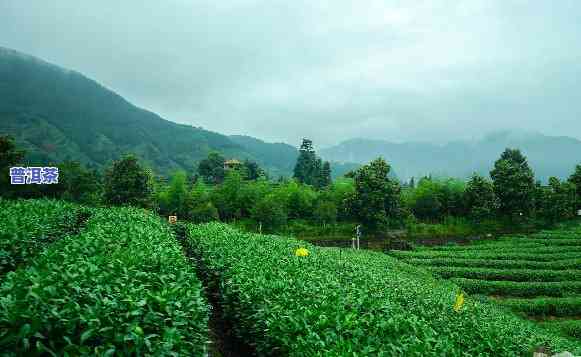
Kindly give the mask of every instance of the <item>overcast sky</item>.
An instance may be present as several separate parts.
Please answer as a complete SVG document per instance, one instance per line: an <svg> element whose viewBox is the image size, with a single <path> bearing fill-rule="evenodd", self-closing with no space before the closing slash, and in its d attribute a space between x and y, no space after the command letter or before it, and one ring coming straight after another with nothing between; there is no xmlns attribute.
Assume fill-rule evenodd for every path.
<svg viewBox="0 0 581 357"><path fill-rule="evenodd" d="M350 138L361 137L397 141L418 140L439 142L480 136L489 131L520 128L552 135L566 135L581 138L581 0L400 1L286 0L251 1L241 0L182 1L112 0L87 1L71 0L0 0L0 45L28 53L64 67L79 71L112 89L137 105L158 113L164 118L228 134L247 134L270 141L281 141L296 145L302 137L310 137L319 145L328 146Z"/></svg>

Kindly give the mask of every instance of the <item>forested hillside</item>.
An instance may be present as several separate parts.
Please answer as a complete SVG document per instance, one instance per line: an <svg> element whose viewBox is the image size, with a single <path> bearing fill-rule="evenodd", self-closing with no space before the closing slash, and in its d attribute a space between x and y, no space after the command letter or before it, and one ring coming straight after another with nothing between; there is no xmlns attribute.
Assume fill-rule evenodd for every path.
<svg viewBox="0 0 581 357"><path fill-rule="evenodd" d="M187 125L178 124L164 119L156 114L133 105L117 94L77 72L66 70L33 57L8 49L0 48L0 133L13 135L18 145L26 150L28 161L32 163L60 162L69 159L97 168L101 168L125 153L134 153L159 174L167 174L176 169L192 171L200 160L206 157L210 151L218 151L228 158L249 159L257 162L268 171L271 176L291 176L298 152L296 148L286 144L271 144L246 136L228 136Z"/></svg>

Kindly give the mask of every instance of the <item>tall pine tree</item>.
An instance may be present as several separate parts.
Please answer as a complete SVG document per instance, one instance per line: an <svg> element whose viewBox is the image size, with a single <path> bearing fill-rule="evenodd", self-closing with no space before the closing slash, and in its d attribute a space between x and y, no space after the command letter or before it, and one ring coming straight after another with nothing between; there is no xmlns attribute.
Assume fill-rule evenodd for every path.
<svg viewBox="0 0 581 357"><path fill-rule="evenodd" d="M331 183L331 168L329 162L323 162L316 154L314 150L312 141L308 139L304 139L299 150L299 156L295 165L293 177L299 182L304 184L311 185L319 189L329 186Z"/></svg>

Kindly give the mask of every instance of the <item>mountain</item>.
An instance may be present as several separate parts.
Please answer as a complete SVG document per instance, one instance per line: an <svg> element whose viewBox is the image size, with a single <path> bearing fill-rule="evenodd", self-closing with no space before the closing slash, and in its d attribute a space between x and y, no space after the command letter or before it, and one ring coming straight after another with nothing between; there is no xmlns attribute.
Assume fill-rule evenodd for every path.
<svg viewBox="0 0 581 357"><path fill-rule="evenodd" d="M367 162L379 156L383 156L396 170L399 177L406 180L413 176L417 177L429 174L439 176L466 177L475 172L486 175L505 148L518 148L525 154L538 179L545 181L551 176L566 178L572 173L575 165L581 163L581 141L570 137L555 137L522 131L499 131L488 135L478 140L456 141L441 145L419 142L393 143L388 141L361 139L354 139L342 142L338 145L321 150L321 155L324 159L339 161L343 160L361 163Z"/></svg>
<svg viewBox="0 0 581 357"><path fill-rule="evenodd" d="M79 73L61 68L31 56L0 47L0 134L9 134L15 137L18 145L27 150L27 162L41 164L69 159L77 160L91 167L101 168L125 153L135 153L159 174L167 174L176 169L192 170L210 151L218 151L228 158L247 159L255 160L273 176L290 176L298 150L286 144L270 144L248 137L231 137L187 125L178 124L164 119L156 114L133 105L117 94Z"/></svg>

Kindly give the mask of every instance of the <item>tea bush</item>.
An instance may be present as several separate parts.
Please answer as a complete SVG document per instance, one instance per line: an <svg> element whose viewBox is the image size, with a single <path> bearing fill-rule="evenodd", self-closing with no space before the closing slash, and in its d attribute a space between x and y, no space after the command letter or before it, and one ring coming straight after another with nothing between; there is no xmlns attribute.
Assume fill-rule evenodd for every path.
<svg viewBox="0 0 581 357"><path fill-rule="evenodd" d="M505 281L494 281L460 278L452 278L451 280L466 291L470 293L492 295L499 295L521 297L547 296L560 297L575 294L581 294L581 281L544 282L527 282Z"/></svg>
<svg viewBox="0 0 581 357"><path fill-rule="evenodd" d="M403 258L417 258L421 259L444 258L467 259L480 259L503 260L520 260L543 261L552 261L568 259L575 259L579 257L580 253L578 252L563 252L539 254L535 253L534 251L521 253L519 252L505 252L501 249L496 252L482 252L478 251L462 252L434 251L394 251L392 255Z"/></svg>
<svg viewBox="0 0 581 357"><path fill-rule="evenodd" d="M0 349L6 356L83 355L185 355L202 356L206 353L208 336L208 307L201 294L202 289L194 271L183 255L180 246L165 223L153 215L138 209L100 209L94 211L83 232L76 236L66 236L54 243L24 269L9 273L0 288Z"/></svg>
<svg viewBox="0 0 581 357"><path fill-rule="evenodd" d="M551 270L578 269L581 265L581 259L570 259L555 261L541 261L519 260L499 260L477 259L438 258L428 259L421 259L412 258L404 260L412 265L431 266L458 267L472 267L508 269L532 269Z"/></svg>
<svg viewBox="0 0 581 357"><path fill-rule="evenodd" d="M455 277L475 279L486 280L503 280L523 282L548 282L571 281L581 281L581 271L575 270L549 270L527 269L506 269L488 268L466 267L450 267L440 266L438 267L429 267L430 271L444 278L450 278Z"/></svg>
<svg viewBox="0 0 581 357"><path fill-rule="evenodd" d="M459 356L482 355L521 356L530 353L538 345L548 345L555 351L569 350L581 354L581 344L577 341L566 339L519 318L494 305L479 302L469 297L459 313L452 310L458 287L446 281L435 278L424 271L377 252L318 247L290 238L244 233L218 223L212 223L201 226L190 226L186 240L190 250L198 253L201 271L209 286L219 292L221 308L227 320L231 321L239 338L250 343L261 356L365 356L426 355ZM310 254L300 257L295 255L295 250L300 247L306 248Z"/></svg>
<svg viewBox="0 0 581 357"><path fill-rule="evenodd" d="M573 316L581 316L581 297L576 297L554 298L546 297L531 299L504 299L498 300L498 303L502 305L510 308L514 311L523 313L530 316L541 316L545 315L562 317Z"/></svg>
<svg viewBox="0 0 581 357"><path fill-rule="evenodd" d="M78 206L60 201L42 200L29 200L9 201L0 199L0 277L20 265L25 264L32 258L36 256L50 244L64 235L71 233L75 230L80 213L84 209Z"/></svg>

